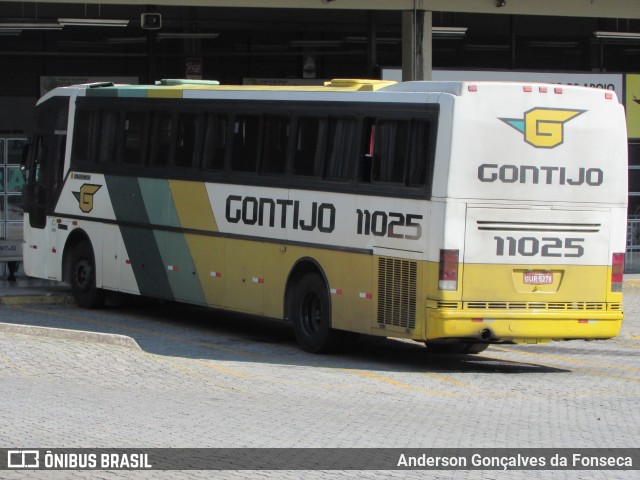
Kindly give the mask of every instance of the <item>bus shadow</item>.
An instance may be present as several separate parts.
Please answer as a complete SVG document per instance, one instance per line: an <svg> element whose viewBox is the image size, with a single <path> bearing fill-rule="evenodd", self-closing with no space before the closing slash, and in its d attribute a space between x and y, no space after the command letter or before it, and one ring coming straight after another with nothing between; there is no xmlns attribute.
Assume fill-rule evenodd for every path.
<svg viewBox="0 0 640 480"><path fill-rule="evenodd" d="M133 338L144 352L161 356L219 362L237 362L390 372L470 373L503 374L560 373L570 370L531 363L496 358L491 349L476 355L461 354L447 355L434 353L419 342L379 337L353 335L339 351L328 354L312 354L299 350L290 324L282 321L171 303L137 299L123 305L111 306L97 310L85 310L72 305L59 305L27 307L24 312L30 314L23 320L10 322L37 326L122 335Z"/></svg>
<svg viewBox="0 0 640 480"><path fill-rule="evenodd" d="M143 306L130 306L125 309L127 315L138 318L148 326L148 333L139 330L123 334L132 336L145 352L159 355L217 361L243 362L348 369L364 369L385 372L401 371L408 372L457 373L455 372L524 374L531 373L562 373L570 370L531 363L499 359L481 354L435 354L419 342L353 334L341 349L329 354L313 354L302 351L298 347L290 324L276 320L182 305L150 303ZM483 353L491 355L491 347ZM153 326L162 326L161 332Z"/></svg>

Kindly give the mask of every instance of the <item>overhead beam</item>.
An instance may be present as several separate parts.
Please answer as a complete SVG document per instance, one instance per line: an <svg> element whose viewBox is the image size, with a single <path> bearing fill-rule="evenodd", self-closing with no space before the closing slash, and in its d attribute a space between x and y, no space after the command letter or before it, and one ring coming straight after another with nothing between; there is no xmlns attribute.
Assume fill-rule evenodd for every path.
<svg viewBox="0 0 640 480"><path fill-rule="evenodd" d="M145 6L150 3L160 6L238 7L255 8L322 9L387 10L403 11L410 10L422 10L452 12L485 13L499 14L586 17L607 18L640 18L640 0L506 0L506 5L498 8L496 0L150 0L7 0L18 3L55 3L140 5Z"/></svg>

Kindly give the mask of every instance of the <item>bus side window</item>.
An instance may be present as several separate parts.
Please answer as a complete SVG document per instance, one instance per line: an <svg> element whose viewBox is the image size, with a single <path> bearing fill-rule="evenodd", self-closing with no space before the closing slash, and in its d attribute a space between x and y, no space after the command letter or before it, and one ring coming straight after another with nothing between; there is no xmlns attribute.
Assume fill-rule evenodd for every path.
<svg viewBox="0 0 640 480"><path fill-rule="evenodd" d="M148 144L149 150L149 165L158 166L164 167L169 165L169 161L171 149L173 118L172 114L168 112L158 111L151 112L150 127L150 132Z"/></svg>
<svg viewBox="0 0 640 480"><path fill-rule="evenodd" d="M93 141L92 136L95 129L91 127L96 120L96 112L87 110L79 110L76 112L74 129L72 153L72 162L75 164L80 164L87 163L91 161L90 143Z"/></svg>
<svg viewBox="0 0 640 480"><path fill-rule="evenodd" d="M365 118L363 125L363 142L360 157L360 181L368 183L371 182L371 178L372 160L374 152L375 128L375 119L371 118Z"/></svg>
<svg viewBox="0 0 640 480"><path fill-rule="evenodd" d="M132 165L138 165L143 163L143 155L147 153L143 150L143 141L146 136L146 132L147 114L143 112L127 112L125 119L124 130L123 162Z"/></svg>
<svg viewBox="0 0 640 480"><path fill-rule="evenodd" d="M266 115L264 123L264 129L261 160L261 171L270 174L284 174L289 141L289 137L290 127L289 118L284 116L274 116Z"/></svg>
<svg viewBox="0 0 640 480"><path fill-rule="evenodd" d="M232 171L238 172L257 173L258 150L260 138L261 115L251 115L241 114L235 116L234 123L233 140L231 166Z"/></svg>
<svg viewBox="0 0 640 480"><path fill-rule="evenodd" d="M395 183L401 185L405 183L405 166L409 133L409 122L404 120L384 119L378 119L373 130L375 133L373 141L373 149L371 175L371 180L375 182Z"/></svg>
<svg viewBox="0 0 640 480"><path fill-rule="evenodd" d="M325 124L322 119L315 117L299 117L297 123L295 145L293 160L293 174L298 176L321 177L322 171L322 166L320 152L321 139L323 135Z"/></svg>
<svg viewBox="0 0 640 480"><path fill-rule="evenodd" d="M185 168L189 168L193 166L195 157L199 152L196 148L197 142L201 137L200 133L202 128L202 116L195 114L179 114L174 162L176 167Z"/></svg>
<svg viewBox="0 0 640 480"><path fill-rule="evenodd" d="M430 120L418 119L413 119L411 127L410 143L408 160L409 162L407 184L410 186L422 186L431 184L431 180L433 168L433 160L431 144L432 142L432 123Z"/></svg>
<svg viewBox="0 0 640 480"><path fill-rule="evenodd" d="M220 171L224 169L225 155L228 139L228 118L225 114L209 113L205 117L206 127L204 134L203 161L203 168L206 169Z"/></svg>
<svg viewBox="0 0 640 480"><path fill-rule="evenodd" d="M326 148L325 151L324 178L331 180L351 180L353 173L354 157L355 153L357 122L355 118L349 117L329 117L329 121Z"/></svg>
<svg viewBox="0 0 640 480"><path fill-rule="evenodd" d="M98 164L106 164L115 163L116 143L116 135L119 125L119 114L117 111L107 110L100 111L101 121L101 129L96 135L98 146L96 159Z"/></svg>

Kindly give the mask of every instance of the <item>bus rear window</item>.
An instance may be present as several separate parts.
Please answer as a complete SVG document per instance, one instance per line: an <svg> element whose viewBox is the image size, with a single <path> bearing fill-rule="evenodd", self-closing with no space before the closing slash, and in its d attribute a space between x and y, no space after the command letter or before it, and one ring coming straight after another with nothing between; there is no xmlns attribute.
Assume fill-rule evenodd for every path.
<svg viewBox="0 0 640 480"><path fill-rule="evenodd" d="M407 158L407 154L409 131L409 121L403 121L380 119L376 122L372 132L374 141L372 143L373 150L371 153L372 158L371 177L372 181L403 184L405 183L405 165Z"/></svg>
<svg viewBox="0 0 640 480"><path fill-rule="evenodd" d="M394 184L399 186L424 187L430 179L433 160L432 144L432 120L419 118L407 119L401 119L367 118L364 127L363 151L361 158L360 181L366 183L377 183Z"/></svg>
<svg viewBox="0 0 640 480"><path fill-rule="evenodd" d="M410 145L408 160L408 169L407 184L410 186L423 186L426 184L430 184L431 180L433 165L433 149L431 148L432 136L432 121L419 119L412 121Z"/></svg>

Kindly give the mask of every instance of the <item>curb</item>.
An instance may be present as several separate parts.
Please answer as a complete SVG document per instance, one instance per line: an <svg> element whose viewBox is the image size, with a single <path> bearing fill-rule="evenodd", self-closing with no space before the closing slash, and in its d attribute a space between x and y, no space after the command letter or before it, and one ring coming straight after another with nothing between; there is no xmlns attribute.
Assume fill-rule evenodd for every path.
<svg viewBox="0 0 640 480"><path fill-rule="evenodd" d="M0 333L5 333L45 337L57 339L71 340L119 346L136 350L142 350L134 339L125 335L113 334L56 328L40 327L36 326L0 323Z"/></svg>

